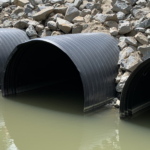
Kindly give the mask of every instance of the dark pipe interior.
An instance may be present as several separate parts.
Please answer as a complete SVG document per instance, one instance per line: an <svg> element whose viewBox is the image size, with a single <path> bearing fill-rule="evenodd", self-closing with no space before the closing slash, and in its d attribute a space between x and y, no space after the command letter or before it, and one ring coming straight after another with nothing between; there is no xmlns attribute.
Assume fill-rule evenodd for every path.
<svg viewBox="0 0 150 150"><path fill-rule="evenodd" d="M126 83L128 85L125 85L121 98L121 112L126 110L130 112L128 113L131 114L132 114L134 109L138 109L137 108L140 110L142 109L146 107L144 107L142 108L142 105L147 103L150 102L150 92L149 88L150 82L150 62L148 59L148 61L140 65L131 75L131 76ZM130 111L131 109L132 111L131 113Z"/></svg>
<svg viewBox="0 0 150 150"><path fill-rule="evenodd" d="M51 85L57 83L62 83L64 82L71 83L67 85L69 86L73 86L73 87L77 86L79 90L80 89L83 90L81 81L79 73L77 69L73 63L67 55L58 48L55 46L45 42L31 42L26 45L21 47L16 53L10 61L6 71L10 72L6 74L10 75L4 78L7 79L7 90L11 89L13 92L12 94L30 90L45 86Z"/></svg>

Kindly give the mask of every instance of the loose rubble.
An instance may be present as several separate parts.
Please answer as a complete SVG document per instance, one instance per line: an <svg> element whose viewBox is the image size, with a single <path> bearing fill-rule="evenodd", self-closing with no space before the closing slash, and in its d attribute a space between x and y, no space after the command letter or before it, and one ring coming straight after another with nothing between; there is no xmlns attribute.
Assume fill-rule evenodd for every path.
<svg viewBox="0 0 150 150"><path fill-rule="evenodd" d="M150 0L11 0L0 0L0 28L17 28L25 31L30 39L43 37L48 36L53 36L67 34L83 33L102 32L109 34L114 37L119 42L118 46L120 50L118 61L118 66L119 70L116 79L116 90L120 95L127 80L131 73L144 61L150 57ZM116 100L116 106L119 107L119 99Z"/></svg>

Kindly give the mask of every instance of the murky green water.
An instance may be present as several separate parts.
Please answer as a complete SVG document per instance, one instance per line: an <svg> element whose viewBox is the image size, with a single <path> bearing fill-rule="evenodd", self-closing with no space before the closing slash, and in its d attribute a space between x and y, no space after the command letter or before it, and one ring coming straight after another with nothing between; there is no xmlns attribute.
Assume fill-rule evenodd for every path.
<svg viewBox="0 0 150 150"><path fill-rule="evenodd" d="M119 118L118 109L113 109L109 106L102 107L101 109L91 113L86 114L82 113L83 103L83 98L80 92L75 91L70 89L70 90L61 89L57 90L44 89L20 94L15 97L10 97L4 98L0 97L0 150L115 150L150 150L150 111L135 117L131 119L125 120L120 120Z"/></svg>

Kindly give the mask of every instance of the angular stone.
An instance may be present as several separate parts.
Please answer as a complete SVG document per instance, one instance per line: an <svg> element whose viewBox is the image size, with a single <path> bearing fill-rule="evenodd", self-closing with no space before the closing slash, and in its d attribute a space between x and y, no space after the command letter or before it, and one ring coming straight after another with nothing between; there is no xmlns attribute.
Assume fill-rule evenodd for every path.
<svg viewBox="0 0 150 150"><path fill-rule="evenodd" d="M140 32L136 34L135 37L138 41L139 42L142 44L148 44L148 40L147 37L142 33Z"/></svg>
<svg viewBox="0 0 150 150"><path fill-rule="evenodd" d="M116 15L117 15L118 20L124 20L125 18L125 13L119 11Z"/></svg>
<svg viewBox="0 0 150 150"><path fill-rule="evenodd" d="M94 16L98 13L98 11L95 7L91 12L91 15Z"/></svg>
<svg viewBox="0 0 150 150"><path fill-rule="evenodd" d="M3 26L4 28L11 27L12 27L12 21L6 20L3 22Z"/></svg>
<svg viewBox="0 0 150 150"><path fill-rule="evenodd" d="M63 35L63 33L59 31L53 31L51 35L51 36L62 35Z"/></svg>
<svg viewBox="0 0 150 150"><path fill-rule="evenodd" d="M150 59L150 45L143 45L138 47L138 51L140 51L142 55L142 60L144 61L148 59L149 57Z"/></svg>
<svg viewBox="0 0 150 150"><path fill-rule="evenodd" d="M48 36L51 36L52 32L50 31L46 31L46 29L43 30L38 33L38 35L40 38Z"/></svg>
<svg viewBox="0 0 150 150"><path fill-rule="evenodd" d="M81 11L86 8L86 6L88 2L89 1L83 1L83 2L79 7L80 12Z"/></svg>
<svg viewBox="0 0 150 150"><path fill-rule="evenodd" d="M64 32L65 33L69 33L71 30L73 26L73 24L63 19L59 18L57 18L57 24L58 28Z"/></svg>
<svg viewBox="0 0 150 150"><path fill-rule="evenodd" d="M57 25L56 22L52 21L49 21L47 24L48 28L52 30L56 30L57 29Z"/></svg>
<svg viewBox="0 0 150 150"><path fill-rule="evenodd" d="M125 40L126 43L130 45L137 46L137 40L133 37L126 37Z"/></svg>
<svg viewBox="0 0 150 150"><path fill-rule="evenodd" d="M55 7L54 9L54 13L60 13L64 15L65 15L67 8L68 7Z"/></svg>
<svg viewBox="0 0 150 150"><path fill-rule="evenodd" d="M121 50L125 48L126 46L127 48L127 43L124 41L120 41L122 42L119 42L118 46L120 49Z"/></svg>
<svg viewBox="0 0 150 150"><path fill-rule="evenodd" d="M42 10L34 15L33 14L33 19L38 21L42 21L42 20L46 19L46 18L49 14L53 12L53 6L52 8L51 6L47 8Z"/></svg>
<svg viewBox="0 0 150 150"><path fill-rule="evenodd" d="M138 1L136 0L126 0L130 3L129 4L133 5Z"/></svg>
<svg viewBox="0 0 150 150"><path fill-rule="evenodd" d="M6 7L10 4L10 0L0 0L0 4L2 7Z"/></svg>
<svg viewBox="0 0 150 150"><path fill-rule="evenodd" d="M80 16L84 17L85 16L88 14L91 14L91 10L89 9L83 9L81 12Z"/></svg>
<svg viewBox="0 0 150 150"><path fill-rule="evenodd" d="M125 0L117 0L112 9L113 11L118 12L120 11L126 14L129 14L130 11L132 7L132 6L127 4L129 3Z"/></svg>
<svg viewBox="0 0 150 150"><path fill-rule="evenodd" d="M126 21L127 22L121 23L120 22L119 26L118 30L120 34L124 34L128 33L132 30L132 26L131 26L130 22Z"/></svg>
<svg viewBox="0 0 150 150"><path fill-rule="evenodd" d="M81 33L82 29L82 25L81 25L77 23L75 23L72 28L72 32L73 34L77 33Z"/></svg>
<svg viewBox="0 0 150 150"><path fill-rule="evenodd" d="M41 4L37 5L37 7L36 11L38 12L42 10L47 8L49 6L45 6L45 4Z"/></svg>
<svg viewBox="0 0 150 150"><path fill-rule="evenodd" d="M119 67L118 72L118 74L116 78L115 79L116 83L119 83L122 75L123 75L123 73L121 69Z"/></svg>
<svg viewBox="0 0 150 150"><path fill-rule="evenodd" d="M20 21L16 21L13 25L15 28L24 29L26 29L28 26L28 21L24 20L18 20Z"/></svg>
<svg viewBox="0 0 150 150"><path fill-rule="evenodd" d="M121 69L129 71L133 72L131 71L134 71L137 67L137 66L143 62L139 54L137 53L139 52L133 52L135 53L131 53L129 57L126 59L122 60L120 65Z"/></svg>
<svg viewBox="0 0 150 150"><path fill-rule="evenodd" d="M97 14L94 16L95 20L100 21L102 23L104 23L106 21L118 21L117 16L116 14Z"/></svg>
<svg viewBox="0 0 150 150"><path fill-rule="evenodd" d="M73 0L65 0L65 3L73 3L75 1Z"/></svg>
<svg viewBox="0 0 150 150"><path fill-rule="evenodd" d="M149 12L146 16L147 20L148 19L150 18L150 14Z"/></svg>
<svg viewBox="0 0 150 150"><path fill-rule="evenodd" d="M30 26L26 29L26 33L29 37L36 36L37 36L37 32L36 31L32 25L28 25Z"/></svg>
<svg viewBox="0 0 150 150"><path fill-rule="evenodd" d="M145 16L145 13L143 9L137 8L133 8L131 11L131 12L136 19L139 19Z"/></svg>
<svg viewBox="0 0 150 150"><path fill-rule="evenodd" d="M125 42L125 38L127 37L124 36L120 36L119 38L119 42Z"/></svg>
<svg viewBox="0 0 150 150"><path fill-rule="evenodd" d="M147 19L143 21L136 25L136 27L139 27L146 28L150 27L150 18L148 19Z"/></svg>
<svg viewBox="0 0 150 150"><path fill-rule="evenodd" d="M103 24L105 25L109 27L109 28L116 27L118 30L118 26L117 22L113 21L107 21Z"/></svg>
<svg viewBox="0 0 150 150"><path fill-rule="evenodd" d="M138 0L136 3L137 5L146 6L146 3L148 3L144 0Z"/></svg>
<svg viewBox="0 0 150 150"><path fill-rule="evenodd" d="M75 0L74 2L74 6L78 8L82 3L82 0Z"/></svg>
<svg viewBox="0 0 150 150"><path fill-rule="evenodd" d="M145 31L146 35L150 35L150 29L148 29Z"/></svg>
<svg viewBox="0 0 150 150"><path fill-rule="evenodd" d="M129 57L132 52L133 54L134 50L130 47L125 47L121 52L120 50L118 64L120 65L122 61L123 60Z"/></svg>
<svg viewBox="0 0 150 150"><path fill-rule="evenodd" d="M95 8L99 10L100 8L101 10L100 5L99 3L88 2L85 7L88 9L93 10Z"/></svg>
<svg viewBox="0 0 150 150"><path fill-rule="evenodd" d="M36 31L39 32L43 30L44 28L44 26L40 24L36 26Z"/></svg>
<svg viewBox="0 0 150 150"><path fill-rule="evenodd" d="M73 23L84 22L84 18L79 16L75 17L72 21Z"/></svg>
<svg viewBox="0 0 150 150"><path fill-rule="evenodd" d="M32 5L35 6L39 4L43 4L43 1L41 0L29 0Z"/></svg>
<svg viewBox="0 0 150 150"><path fill-rule="evenodd" d="M63 4L64 2L64 0L51 0L51 2L50 0L51 4L60 3L58 4Z"/></svg>
<svg viewBox="0 0 150 150"><path fill-rule="evenodd" d="M53 17L55 18L51 17L54 19L51 20L56 21L58 17L59 18L65 19L64 18L64 16L62 14L58 13Z"/></svg>
<svg viewBox="0 0 150 150"><path fill-rule="evenodd" d="M113 37L114 36L118 35L118 31L117 28L113 27L111 28L110 29L110 33Z"/></svg>
<svg viewBox="0 0 150 150"><path fill-rule="evenodd" d="M92 21L92 16L89 14L84 17L84 21L87 23Z"/></svg>
<svg viewBox="0 0 150 150"><path fill-rule="evenodd" d="M11 15L11 18L16 19L20 18L19 17L19 14L22 13L24 13L24 8L19 6L11 13L10 17Z"/></svg>
<svg viewBox="0 0 150 150"><path fill-rule="evenodd" d="M120 100L117 100L115 104L114 103L114 107L119 108L120 106Z"/></svg>
<svg viewBox="0 0 150 150"><path fill-rule="evenodd" d="M138 28L133 29L137 32L141 32L144 33L145 32L145 28L138 27Z"/></svg>
<svg viewBox="0 0 150 150"><path fill-rule="evenodd" d="M116 87L116 91L118 92L122 92L123 88L124 88L125 84L131 73L127 71L120 77L120 80Z"/></svg>
<svg viewBox="0 0 150 150"><path fill-rule="evenodd" d="M68 8L65 15L65 20L70 21L68 22L72 22L72 20L76 17L80 15L79 10L77 8L73 7L68 7Z"/></svg>
<svg viewBox="0 0 150 150"><path fill-rule="evenodd" d="M33 9L28 6L30 5L27 5L23 8L25 8L25 13L27 14L33 11Z"/></svg>
<svg viewBox="0 0 150 150"><path fill-rule="evenodd" d="M23 7L28 4L29 4L29 0L18 0L17 2L17 6L19 6Z"/></svg>

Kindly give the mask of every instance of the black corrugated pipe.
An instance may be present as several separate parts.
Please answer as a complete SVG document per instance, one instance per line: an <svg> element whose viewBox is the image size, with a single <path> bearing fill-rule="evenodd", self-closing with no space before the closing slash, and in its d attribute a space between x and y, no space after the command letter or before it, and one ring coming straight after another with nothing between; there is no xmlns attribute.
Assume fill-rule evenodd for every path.
<svg viewBox="0 0 150 150"><path fill-rule="evenodd" d="M120 114L121 117L125 117L133 115L135 113L140 111L149 106L150 106L150 100L149 96L150 92L149 88L150 82L150 59L148 59L138 66L130 76L126 82L126 83L123 89L121 97Z"/></svg>
<svg viewBox="0 0 150 150"><path fill-rule="evenodd" d="M10 29L0 28L0 78L1 78L3 69L7 59L10 54L14 49L17 45L25 42L29 40L29 39L24 31L17 29ZM1 80L0 81L0 88L1 86Z"/></svg>
<svg viewBox="0 0 150 150"><path fill-rule="evenodd" d="M72 34L56 36L47 37L43 38L35 39L20 45L16 47L10 56L7 62L6 67L3 74L2 83L2 92L3 96L10 95L44 86L53 84L58 82L70 80L81 80L84 92L84 111L86 111L105 104L111 100L115 97L115 84L114 80L117 74L118 69L117 64L119 52L118 45L117 47L118 42L114 38L107 34L101 33L87 33L85 34Z"/></svg>

